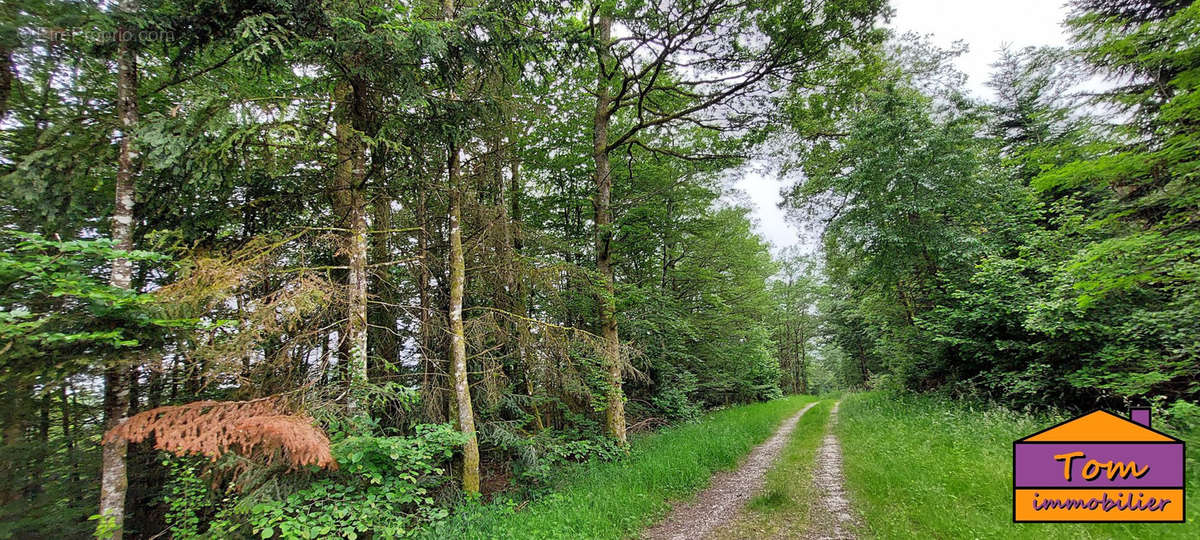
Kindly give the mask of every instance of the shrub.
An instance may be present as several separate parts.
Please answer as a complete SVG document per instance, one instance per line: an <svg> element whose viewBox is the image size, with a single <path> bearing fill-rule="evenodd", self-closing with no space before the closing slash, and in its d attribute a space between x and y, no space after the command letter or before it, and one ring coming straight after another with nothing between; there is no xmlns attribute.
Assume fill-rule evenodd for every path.
<svg viewBox="0 0 1200 540"><path fill-rule="evenodd" d="M1171 406L1167 408L1169 422L1181 430L1188 431L1193 431L1200 430L1200 406L1183 400L1176 400Z"/></svg>
<svg viewBox="0 0 1200 540"><path fill-rule="evenodd" d="M260 538L357 538L361 535L388 538L409 536L420 525L444 519L449 513L436 505L429 491L446 480L438 473L455 448L465 443L465 437L446 424L417 426L415 437L353 436L335 443L332 450L341 470L318 479L284 498L258 504L251 508L249 521Z"/></svg>
<svg viewBox="0 0 1200 540"><path fill-rule="evenodd" d="M561 474L562 469L566 464L586 462L592 460L609 461L621 456L621 451L612 439L595 433L590 435L572 430L549 430L527 440L520 454L522 459L516 462L514 470L521 488L527 491L526 495L538 495L552 487L552 480Z"/></svg>

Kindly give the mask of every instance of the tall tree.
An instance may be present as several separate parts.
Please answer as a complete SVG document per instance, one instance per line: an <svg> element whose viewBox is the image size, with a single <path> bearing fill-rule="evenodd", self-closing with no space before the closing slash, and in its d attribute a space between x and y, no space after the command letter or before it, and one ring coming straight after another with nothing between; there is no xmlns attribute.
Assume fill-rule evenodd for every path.
<svg viewBox="0 0 1200 540"><path fill-rule="evenodd" d="M768 1L747 3L724 0L687 0L657 3L595 4L589 10L589 25L597 75L592 129L594 232L596 265L601 280L599 324L605 343L603 363L609 371L609 401L606 407L607 432L623 445L626 440L621 373L623 368L615 302L615 276L612 270L612 183L611 162L614 151L638 147L657 155L689 160L715 157L705 152L686 154L651 142L652 132L688 123L712 130L744 133L766 117L752 113L765 108L763 92L769 83L787 80L800 92L825 85L862 59L847 52L875 42L881 37L873 25L884 9L883 1L840 1L815 4ZM630 35L614 41L611 31L617 23ZM718 114L717 110L737 111L734 115Z"/></svg>
<svg viewBox="0 0 1200 540"><path fill-rule="evenodd" d="M785 253L782 258L780 274L772 285L773 298L780 312L775 318L773 337L778 348L778 357L784 374L782 387L793 393L809 393L809 371L814 343L818 336L820 321L818 313L818 301L821 297L820 284L817 277L817 269L811 259L795 253Z"/></svg>
<svg viewBox="0 0 1200 540"><path fill-rule="evenodd" d="M1194 97L1200 88L1200 63L1194 53L1194 36L1200 27L1200 5L1192 1L1134 2L1111 0L1083 0L1072 3L1073 17L1069 22L1080 57L1097 71L1120 83L1105 93L1100 104L1121 111L1112 136L1095 143L1091 156L1050 169L1033 180L1032 185L1046 195L1064 194L1060 204L1077 208L1073 218L1083 223L1065 228L1071 251L1053 272L1058 283L1051 305L1059 307L1038 320L1040 329L1060 336L1065 326L1083 342L1101 344L1069 378L1073 386L1126 396L1159 395L1167 399L1194 398L1200 390L1196 382L1200 349L1183 336L1196 333L1200 281L1185 270L1194 264L1188 255L1200 247L1200 222L1196 220L1200 189L1195 181L1200 145L1200 110Z"/></svg>
<svg viewBox="0 0 1200 540"><path fill-rule="evenodd" d="M450 371L453 396L454 419L457 429L467 438L463 448L462 471L462 485L465 492L478 493L480 489L479 452L467 365L466 346L463 322L463 303L466 284L466 269L463 249L462 230L462 202L464 188L461 179L459 137L453 128L447 146L448 163L447 169L449 200L449 233L450 282L449 301ZM442 0L442 19L447 23L453 23L455 16L455 5L453 0ZM452 102L457 100L456 84L461 80L462 73L455 73L447 77L450 86L448 99Z"/></svg>
<svg viewBox="0 0 1200 540"><path fill-rule="evenodd" d="M134 38L138 29L129 23L137 8L134 0L124 0L118 4L118 17L122 17L116 31L118 43L117 64L117 113L119 118L121 138L114 192L114 207L112 219L112 237L118 250L132 251L135 195L135 176L138 157L135 142L139 113L137 57ZM111 539L122 538L127 486L126 460L127 442L114 440L103 443L101 470L100 514L104 522L101 527L111 531ZM131 372L127 367L117 364L106 368L104 404L105 427L110 429L120 424L128 414L130 405L129 390ZM110 282L114 287L129 289L132 282L132 262L125 257L113 260Z"/></svg>
<svg viewBox="0 0 1200 540"><path fill-rule="evenodd" d="M603 12L597 19L596 28L598 74L595 111L593 122L594 198L594 232L597 270L602 280L599 323L604 344L603 352L609 385L606 410L606 431L621 444L626 443L625 397L621 386L623 367L621 356L615 301L615 280L611 258L612 228L612 180L609 142L609 124L613 113L610 92L614 68L611 64L611 45L612 15Z"/></svg>
<svg viewBox="0 0 1200 540"><path fill-rule="evenodd" d="M946 282L965 275L978 251L974 230L989 219L998 185L990 181L985 164L985 141L976 134L983 127L980 109L950 86L935 98L919 90L931 77L956 76L935 66L928 74L915 73L905 60L923 46L905 44L894 51L891 74L866 91L845 127L846 135L830 145L811 151L804 162L805 179L796 185L792 195L804 205L832 205L836 210L827 222L824 238L825 258L830 281L851 291L850 300L870 326L882 326L873 345L894 371L914 384L947 375L944 371L962 368L929 346L922 319L947 296ZM919 54L923 62L932 55Z"/></svg>
<svg viewBox="0 0 1200 540"><path fill-rule="evenodd" d="M366 99L363 93L367 91L364 81L343 81L338 82L334 95L335 105L335 135L337 147L337 163L333 176L332 192L336 211L346 228L343 250L347 264L347 308L344 340L348 343L346 378L348 386L348 406L352 413L358 410L358 395L367 380L368 333L367 306L367 238L366 199L363 194L366 188L366 157L362 142L363 133L354 126L363 126L362 113Z"/></svg>

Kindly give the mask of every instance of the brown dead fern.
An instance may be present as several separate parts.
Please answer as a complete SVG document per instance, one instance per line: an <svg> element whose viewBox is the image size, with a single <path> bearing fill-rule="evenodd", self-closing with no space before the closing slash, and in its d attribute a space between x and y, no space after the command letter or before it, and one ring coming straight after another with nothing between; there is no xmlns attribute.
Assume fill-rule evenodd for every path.
<svg viewBox="0 0 1200 540"><path fill-rule="evenodd" d="M292 467L315 465L322 468L337 469L337 464L331 453L329 438L307 416L290 414L281 395L247 401L200 401L174 406L159 407L134 415L104 434L106 442L121 438L131 442L141 442L153 436L156 448L178 455L197 454L206 456L214 460L229 452L260 459L268 463L283 459Z"/></svg>

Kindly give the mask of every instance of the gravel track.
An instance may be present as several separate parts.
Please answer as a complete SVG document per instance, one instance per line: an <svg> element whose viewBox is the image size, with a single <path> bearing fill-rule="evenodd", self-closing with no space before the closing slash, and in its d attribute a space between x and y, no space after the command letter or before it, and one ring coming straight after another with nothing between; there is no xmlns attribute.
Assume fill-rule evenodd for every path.
<svg viewBox="0 0 1200 540"><path fill-rule="evenodd" d="M782 423L778 430L766 441L753 449L742 465L731 471L719 472L712 477L710 486L698 494L694 500L677 505L665 519L642 533L645 540L689 540L702 538L733 519L749 500L763 488L765 473L780 455L801 416L816 404L811 403ZM840 456L838 469L840 474Z"/></svg>

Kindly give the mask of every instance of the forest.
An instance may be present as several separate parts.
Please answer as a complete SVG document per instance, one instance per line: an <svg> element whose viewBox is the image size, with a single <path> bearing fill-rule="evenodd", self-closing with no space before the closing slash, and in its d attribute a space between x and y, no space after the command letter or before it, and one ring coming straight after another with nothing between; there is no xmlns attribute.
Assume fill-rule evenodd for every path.
<svg viewBox="0 0 1200 540"><path fill-rule="evenodd" d="M1149 407L1173 430L1200 430L1200 41L1200 3L1187 0L1069 0L1070 47L1006 48L992 68L993 100L970 94L954 61L965 49L890 30L888 0L352 0L11 0L0 6L0 253L0 538L388 538L446 534L484 508L552 498L561 472L586 463L621 464L641 436L694 423L710 411L800 394L873 389L991 403L1019 411ZM752 208L731 184L763 162L784 181L780 202L792 220L820 230L812 249L774 249L759 233Z"/></svg>

